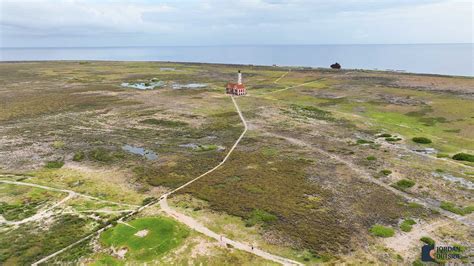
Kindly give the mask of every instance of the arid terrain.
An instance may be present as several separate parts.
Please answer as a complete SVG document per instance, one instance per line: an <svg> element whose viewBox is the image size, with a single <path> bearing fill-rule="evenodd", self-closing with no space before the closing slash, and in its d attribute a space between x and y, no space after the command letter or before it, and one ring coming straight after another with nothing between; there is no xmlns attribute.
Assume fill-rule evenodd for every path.
<svg viewBox="0 0 474 266"><path fill-rule="evenodd" d="M420 249L426 243L461 247L461 263L474 263L474 78L372 71L155 62L58 61L54 62L0 62L0 265L24 265L74 262L90 265L125 265L145 263L155 265L252 265L341 263L356 264L420 264ZM244 96L226 96L224 87L228 81L235 82L237 70L242 71L248 94Z"/></svg>

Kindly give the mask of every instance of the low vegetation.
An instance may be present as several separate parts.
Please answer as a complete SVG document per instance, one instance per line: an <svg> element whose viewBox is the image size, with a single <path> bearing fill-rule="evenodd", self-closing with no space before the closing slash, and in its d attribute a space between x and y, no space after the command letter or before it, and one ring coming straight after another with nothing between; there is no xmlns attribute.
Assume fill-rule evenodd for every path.
<svg viewBox="0 0 474 266"><path fill-rule="evenodd" d="M452 158L452 159L460 161L463 161L474 162L474 155L465 153L459 153L455 154Z"/></svg>
<svg viewBox="0 0 474 266"><path fill-rule="evenodd" d="M393 228L384 226L383 225L375 224L377 225L373 225L370 229L370 233L375 236L382 237L384 238L391 237L395 234L395 230Z"/></svg>
<svg viewBox="0 0 474 266"><path fill-rule="evenodd" d="M429 245L433 246L435 245L435 241L431 238L426 236L422 237L421 236L420 241L421 241Z"/></svg>
<svg viewBox="0 0 474 266"><path fill-rule="evenodd" d="M394 184L392 186L400 190L405 190L410 188L414 186L415 185L415 181L407 179L403 179L398 181Z"/></svg>
<svg viewBox="0 0 474 266"><path fill-rule="evenodd" d="M412 230L412 226L416 224L416 222L412 219L407 219L403 221L400 225L400 229L405 232L410 232Z"/></svg>
<svg viewBox="0 0 474 266"><path fill-rule="evenodd" d="M140 121L140 122L144 124L155 125L167 127L179 127L186 126L187 124L186 122L171 120L163 119L159 119L149 118L151 119L147 119Z"/></svg>
<svg viewBox="0 0 474 266"><path fill-rule="evenodd" d="M124 224L118 224L106 231L101 235L100 240L103 245L117 249L121 249L125 248L127 250L126 257L135 261L146 262L158 258L180 245L185 238L189 235L189 230L172 219L163 217L148 217L141 218L127 222L128 225Z"/></svg>
<svg viewBox="0 0 474 266"><path fill-rule="evenodd" d="M64 161L60 160L61 161L57 160L59 161L49 161L45 164L45 168L53 169L57 169L63 167L64 165Z"/></svg>
<svg viewBox="0 0 474 266"><path fill-rule="evenodd" d="M429 144L433 142L429 139L425 137L415 137L411 139L413 140L412 141L416 143L423 144Z"/></svg>
<svg viewBox="0 0 474 266"><path fill-rule="evenodd" d="M441 203L440 207L445 210L461 215L466 215L471 213L474 212L474 205L469 206L465 207L459 207L454 204L454 203L445 201Z"/></svg>

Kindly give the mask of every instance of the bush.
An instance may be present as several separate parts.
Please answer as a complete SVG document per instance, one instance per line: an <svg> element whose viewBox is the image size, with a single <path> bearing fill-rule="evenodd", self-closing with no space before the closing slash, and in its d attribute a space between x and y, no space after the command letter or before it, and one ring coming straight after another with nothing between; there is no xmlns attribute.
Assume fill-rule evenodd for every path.
<svg viewBox="0 0 474 266"><path fill-rule="evenodd" d="M402 138L394 137L389 137L384 139L389 142L394 142L402 140L400 139Z"/></svg>
<svg viewBox="0 0 474 266"><path fill-rule="evenodd" d="M435 245L435 241L432 238L428 237L425 236L425 237L420 238L421 241L429 245L433 246Z"/></svg>
<svg viewBox="0 0 474 266"><path fill-rule="evenodd" d="M75 153L72 160L77 162L82 161L85 157L85 153L83 151L79 151Z"/></svg>
<svg viewBox="0 0 474 266"><path fill-rule="evenodd" d="M392 186L400 190L404 190L413 187L415 185L415 181L407 179L403 179L398 181Z"/></svg>
<svg viewBox="0 0 474 266"><path fill-rule="evenodd" d="M373 225L370 229L370 233L375 236L387 238L387 237L391 237L393 236L395 232L393 228L382 226L384 225L375 224L377 225Z"/></svg>
<svg viewBox="0 0 474 266"><path fill-rule="evenodd" d="M424 137L415 137L411 139L413 140L412 141L416 143L423 144L429 144L433 142L429 139Z"/></svg>
<svg viewBox="0 0 474 266"><path fill-rule="evenodd" d="M460 161L463 161L474 162L474 155L469 154L465 153L457 153L459 154L455 154L452 158L452 159Z"/></svg>
<svg viewBox="0 0 474 266"><path fill-rule="evenodd" d="M383 133L376 136L378 138L388 138L392 137L392 135L387 133Z"/></svg>
<svg viewBox="0 0 474 266"><path fill-rule="evenodd" d="M246 222L246 226L249 227L254 225L258 223L262 223L267 224L273 222L277 220L277 217L274 215L267 212L263 210L256 209L254 210L253 210Z"/></svg>
<svg viewBox="0 0 474 266"><path fill-rule="evenodd" d="M170 127L180 127L185 126L188 124L185 122L179 121L175 121L162 119L158 119L150 118L151 119L146 119L139 122L142 123L152 125L156 125Z"/></svg>
<svg viewBox="0 0 474 266"><path fill-rule="evenodd" d="M376 160L376 157L374 156L368 156L366 159L370 161L372 161Z"/></svg>
<svg viewBox="0 0 474 266"><path fill-rule="evenodd" d="M407 219L403 221L400 226L400 229L405 232L410 232L412 230L412 226L417 223L412 219Z"/></svg>
<svg viewBox="0 0 474 266"><path fill-rule="evenodd" d="M393 172L391 170L385 169L383 170L381 170L380 173L381 174L385 176L387 176L391 174Z"/></svg>
<svg viewBox="0 0 474 266"><path fill-rule="evenodd" d="M454 203L445 201L441 203L440 207L443 209L459 215L461 215L463 216L471 213L474 212L474 205L466 207L459 207L454 204Z"/></svg>
<svg viewBox="0 0 474 266"><path fill-rule="evenodd" d="M358 144L370 144L375 142L372 141L363 139L359 139L355 142Z"/></svg>
<svg viewBox="0 0 474 266"><path fill-rule="evenodd" d="M97 161L104 162L108 162L112 160L112 156L110 156L109 152L102 148L98 148L90 152L91 159L92 158Z"/></svg>
<svg viewBox="0 0 474 266"><path fill-rule="evenodd" d="M53 169L57 169L61 168L64 164L64 162L62 161L50 161L46 163L45 168Z"/></svg>

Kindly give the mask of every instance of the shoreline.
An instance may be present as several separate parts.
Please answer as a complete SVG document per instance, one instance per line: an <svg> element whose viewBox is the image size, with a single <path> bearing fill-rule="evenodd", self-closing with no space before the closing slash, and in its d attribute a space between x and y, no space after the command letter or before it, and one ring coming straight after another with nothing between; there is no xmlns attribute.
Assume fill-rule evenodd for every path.
<svg viewBox="0 0 474 266"><path fill-rule="evenodd" d="M175 64L198 65L231 66L240 67L238 66L247 67L270 68L274 69L277 68L289 68L301 71L309 70L310 71L317 70L322 71L345 72L350 72L354 71L359 72L367 72L382 73L406 75L416 75L425 76L442 77L465 78L469 78L474 79L474 73L472 76L429 73L410 72L405 70L393 70L389 69L385 70L379 69L347 68L339 69L339 70L326 67L299 66L285 65L271 65L249 64L239 64L221 63L203 62L181 61L172 61L150 60L116 60L94 59L87 59L83 60L77 59L62 59L32 60L6 60L4 61L0 59L0 64L10 64L33 63L51 63L60 62L75 63L73 62L82 63L86 62L125 63L168 63Z"/></svg>

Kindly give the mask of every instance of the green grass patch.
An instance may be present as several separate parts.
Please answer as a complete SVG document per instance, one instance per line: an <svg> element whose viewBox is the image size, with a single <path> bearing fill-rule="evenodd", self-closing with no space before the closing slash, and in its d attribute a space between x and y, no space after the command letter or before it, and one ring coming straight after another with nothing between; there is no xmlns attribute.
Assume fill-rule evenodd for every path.
<svg viewBox="0 0 474 266"><path fill-rule="evenodd" d="M410 188L414 186L416 182L412 180L407 179L403 179L398 181L394 184L392 186L400 190L405 190Z"/></svg>
<svg viewBox="0 0 474 266"><path fill-rule="evenodd" d="M459 207L454 204L454 203L445 201L441 203L440 207L443 209L459 215L461 215L463 216L471 213L474 212L474 205L469 206L465 207Z"/></svg>
<svg viewBox="0 0 474 266"><path fill-rule="evenodd" d="M359 139L355 142L360 145L363 144L371 144L375 142L372 141L363 139Z"/></svg>
<svg viewBox="0 0 474 266"><path fill-rule="evenodd" d="M62 167L63 165L64 167L64 161L49 161L45 164L45 168L52 169L58 169Z"/></svg>
<svg viewBox="0 0 474 266"><path fill-rule="evenodd" d="M197 151L201 152L206 151L210 151L217 150L218 148L218 146L214 144L209 144L211 145L198 145L198 147L194 150Z"/></svg>
<svg viewBox="0 0 474 266"><path fill-rule="evenodd" d="M127 248L128 250L126 257L137 261L149 261L158 257L179 246L182 242L189 234L189 230L182 225L171 219L164 217L148 217L146 218L141 218L127 222L130 226L123 224L118 224L114 227L109 229L102 234L100 238L101 242L107 246L113 246L117 248ZM147 230L147 234L142 237L134 235L143 230Z"/></svg>
<svg viewBox="0 0 474 266"><path fill-rule="evenodd" d="M410 232L412 230L412 226L416 224L416 222L412 219L407 219L403 221L400 225L400 229L405 232Z"/></svg>
<svg viewBox="0 0 474 266"><path fill-rule="evenodd" d="M439 158L449 158L450 157L449 154L441 153L437 153L436 157Z"/></svg>
<svg viewBox="0 0 474 266"><path fill-rule="evenodd" d="M320 120L333 121L335 120L332 116L330 112L322 110L318 108L311 106L305 106L295 104L289 105L291 106L289 107L299 115L306 117Z"/></svg>
<svg viewBox="0 0 474 266"><path fill-rule="evenodd" d="M376 224L377 225L373 225L370 229L370 232L372 235L385 238L393 236L395 232L393 228L387 227L382 225Z"/></svg>
<svg viewBox="0 0 474 266"><path fill-rule="evenodd" d="M263 225L271 223L276 221L277 217L274 215L267 212L263 210L258 209L254 209L250 214L250 217L246 220L246 224L244 224L248 227L253 226L256 224L263 224Z"/></svg>
<svg viewBox="0 0 474 266"><path fill-rule="evenodd" d="M375 161L376 159L376 157L374 156L369 156L365 158L369 161Z"/></svg>
<svg viewBox="0 0 474 266"><path fill-rule="evenodd" d="M460 161L463 161L474 162L474 155L469 154L465 153L459 153L455 154L452 158L452 159Z"/></svg>
<svg viewBox="0 0 474 266"><path fill-rule="evenodd" d="M435 245L435 241L431 238L426 236L422 237L421 236L420 241L421 241L429 245L433 246Z"/></svg>
<svg viewBox="0 0 474 266"><path fill-rule="evenodd" d="M85 153L83 151L79 151L77 152L73 155L73 156L72 160L77 162L82 161L85 157Z"/></svg>
<svg viewBox="0 0 474 266"><path fill-rule="evenodd" d="M421 144L429 144L433 142L429 139L425 137L413 137L412 140L413 142Z"/></svg>
<svg viewBox="0 0 474 266"><path fill-rule="evenodd" d="M155 125L169 127L179 127L186 126L187 124L186 122L171 120L162 119L158 119L150 118L151 119L147 119L140 121L140 123L152 125Z"/></svg>
<svg viewBox="0 0 474 266"><path fill-rule="evenodd" d="M380 174L386 176L390 175L392 172L393 171L386 169L384 169L380 171Z"/></svg>

